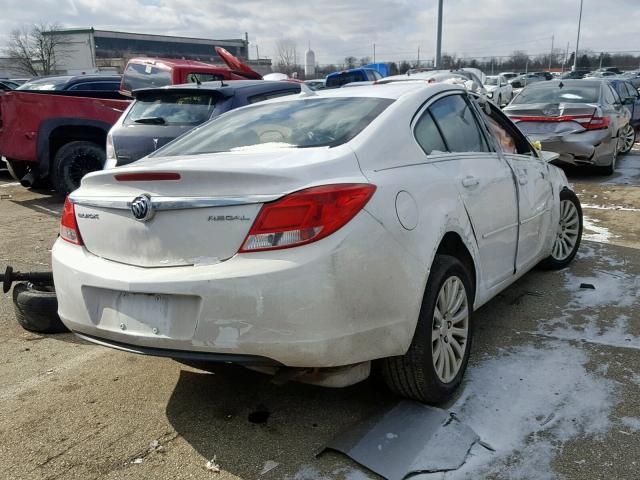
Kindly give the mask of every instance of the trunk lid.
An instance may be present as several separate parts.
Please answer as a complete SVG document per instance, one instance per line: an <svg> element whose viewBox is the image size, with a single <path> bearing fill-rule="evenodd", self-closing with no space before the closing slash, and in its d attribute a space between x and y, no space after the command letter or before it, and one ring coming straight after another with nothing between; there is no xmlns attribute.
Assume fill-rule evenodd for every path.
<svg viewBox="0 0 640 480"><path fill-rule="evenodd" d="M586 126L597 113L598 107L592 104L570 103L548 103L546 104L538 104L514 105L507 107L504 111L517 125L524 134L537 136L560 135L584 131Z"/></svg>
<svg viewBox="0 0 640 480"><path fill-rule="evenodd" d="M114 261L142 267L155 267L214 264L236 255L264 202L272 201L288 193L312 186L329 183L361 183L366 181L359 169L355 156L347 146L334 148L292 149L274 151L226 153L185 157L145 158L134 166L93 173L83 179L81 188L72 194L79 231L85 246L92 254ZM171 180L123 180L122 175L140 174L155 175L169 173L180 178ZM148 219L135 219L132 203L143 209L151 202L153 213Z"/></svg>

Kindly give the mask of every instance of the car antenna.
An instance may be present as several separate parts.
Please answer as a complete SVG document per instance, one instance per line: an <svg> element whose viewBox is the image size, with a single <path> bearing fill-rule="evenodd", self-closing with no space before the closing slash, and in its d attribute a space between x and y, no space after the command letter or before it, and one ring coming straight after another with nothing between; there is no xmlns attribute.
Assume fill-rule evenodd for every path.
<svg viewBox="0 0 640 480"><path fill-rule="evenodd" d="M564 83L561 81L558 86L561 90L564 86Z"/></svg>
<svg viewBox="0 0 640 480"><path fill-rule="evenodd" d="M221 84L220 87L225 87L229 85L224 84L224 79L220 79Z"/></svg>

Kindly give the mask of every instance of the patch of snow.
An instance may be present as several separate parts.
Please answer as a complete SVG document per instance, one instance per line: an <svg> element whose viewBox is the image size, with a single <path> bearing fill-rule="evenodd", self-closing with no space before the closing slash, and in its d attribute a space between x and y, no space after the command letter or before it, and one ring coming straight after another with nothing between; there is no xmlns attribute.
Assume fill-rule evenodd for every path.
<svg viewBox="0 0 640 480"><path fill-rule="evenodd" d="M580 310L586 307L600 307L610 305L617 305L621 307L627 307L631 306L640 299L640 278L635 275L628 275L624 272L619 270L612 270L606 271L594 270L595 276L581 277L573 275L570 271L565 271L566 288L572 293L572 298L565 311L573 311ZM581 283L593 284L596 289L580 289Z"/></svg>
<svg viewBox="0 0 640 480"><path fill-rule="evenodd" d="M600 221L596 219L592 219L585 215L583 217L583 230L582 239L602 243L611 243L608 241L612 238L618 237L614 235L605 227L599 226L597 225ZM592 232L594 233L587 233L587 231Z"/></svg>
<svg viewBox="0 0 640 480"><path fill-rule="evenodd" d="M620 419L622 423L633 431L640 431L640 418L634 417L624 417Z"/></svg>
<svg viewBox="0 0 640 480"><path fill-rule="evenodd" d="M460 469L443 475L445 479L482 478L497 474L504 478L521 479L557 477L551 466L552 460L560 451L563 443L579 436L592 436L606 432L610 426L609 416L614 405L614 382L587 371L585 367L589 360L587 353L565 342L551 341L542 346L523 346L512 349L500 356L488 359L469 370L463 395L450 410L457 411L460 420L473 428L484 441L489 442L496 451L492 452L478 445L473 448L467 461Z"/></svg>
<svg viewBox="0 0 640 480"><path fill-rule="evenodd" d="M321 474L319 470L309 465L303 465L294 475L293 477L287 475L283 478L286 480L334 480L329 477Z"/></svg>
<svg viewBox="0 0 640 480"><path fill-rule="evenodd" d="M640 208L627 207L616 205L595 205L591 204L581 203L582 210L583 209L609 210L631 211L634 212L640 212Z"/></svg>
<svg viewBox="0 0 640 480"><path fill-rule="evenodd" d="M553 328L551 335L555 338L567 340L584 340L594 343L618 347L640 349L640 338L628 333L628 325L629 317L625 315L620 315L613 319L611 325L605 325L602 321L598 321L598 317L591 315L582 315L583 323L577 324L569 322L569 317L554 320L551 325ZM609 364L599 366L599 373L606 374Z"/></svg>

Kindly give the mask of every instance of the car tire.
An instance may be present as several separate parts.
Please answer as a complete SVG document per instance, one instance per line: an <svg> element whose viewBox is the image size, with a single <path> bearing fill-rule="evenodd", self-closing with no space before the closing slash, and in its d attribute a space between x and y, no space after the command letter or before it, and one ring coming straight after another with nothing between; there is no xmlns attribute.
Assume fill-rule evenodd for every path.
<svg viewBox="0 0 640 480"><path fill-rule="evenodd" d="M27 282L16 283L13 289L13 299L15 315L18 322L25 330L41 333L59 333L68 331L60 319L57 313L58 304L55 291L50 287L39 287Z"/></svg>
<svg viewBox="0 0 640 480"><path fill-rule="evenodd" d="M620 153L623 154L630 152L634 145L636 140L636 132L631 124L627 124L621 133L621 144Z"/></svg>
<svg viewBox="0 0 640 480"><path fill-rule="evenodd" d="M401 396L429 404L440 404L451 399L461 382L468 362L472 340L472 325L471 318L473 302L472 285L469 274L464 266L457 258L447 255L436 255L430 272L414 337L408 351L403 355L382 359L382 373L386 384L392 391ZM443 307L443 300L453 297L454 304ZM446 365L451 365L452 359L456 368L447 370ZM462 338L461 334L466 329L466 338ZM456 317L460 317L458 321L451 321ZM459 347L454 348L454 342ZM451 319L444 323L444 319Z"/></svg>
<svg viewBox="0 0 640 480"><path fill-rule="evenodd" d="M617 159L620 149L620 138L619 135L617 141L616 139L616 144L613 150L611 162L610 164L599 168L599 170L603 175L609 176L615 173Z"/></svg>
<svg viewBox="0 0 640 480"><path fill-rule="evenodd" d="M105 149L99 145L95 143L87 141L74 141L64 145L59 149L55 155L51 169L51 179L54 187L57 192L62 195L66 195L79 187L82 177L88 173L102 169L106 160L106 156Z"/></svg>
<svg viewBox="0 0 640 480"><path fill-rule="evenodd" d="M560 194L560 217L557 229L554 238L551 255L541 262L541 266L546 269L555 270L566 268L571 262L577 253L579 248L583 229L583 217L580 202L575 193L567 188L564 188Z"/></svg>

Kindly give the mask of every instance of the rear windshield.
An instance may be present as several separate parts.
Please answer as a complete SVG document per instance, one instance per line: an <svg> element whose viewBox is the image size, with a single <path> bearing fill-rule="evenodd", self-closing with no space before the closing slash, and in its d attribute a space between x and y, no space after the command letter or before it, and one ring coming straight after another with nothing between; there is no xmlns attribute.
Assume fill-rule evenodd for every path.
<svg viewBox="0 0 640 480"><path fill-rule="evenodd" d="M17 90L49 90L47 91L63 90L66 85L71 78L72 77L52 77L48 78L44 78L32 80L25 83L18 87Z"/></svg>
<svg viewBox="0 0 640 480"><path fill-rule="evenodd" d="M565 86L561 88L557 85L542 86L533 88L525 88L512 102L512 104L554 103L598 103L600 86L577 85Z"/></svg>
<svg viewBox="0 0 640 480"><path fill-rule="evenodd" d="M166 86L171 84L171 72L168 70L161 69L149 64L143 64L129 63L123 75L123 88L127 91L131 91L142 88Z"/></svg>
<svg viewBox="0 0 640 480"><path fill-rule="evenodd" d="M368 80L366 76L363 71L355 71L351 72L346 72L331 76L326 79L326 87L339 87L346 84L354 82L366 81Z"/></svg>
<svg viewBox="0 0 640 480"><path fill-rule="evenodd" d="M498 85L498 78L496 77L486 77L485 84L486 85Z"/></svg>
<svg viewBox="0 0 640 480"><path fill-rule="evenodd" d="M124 121L124 125L139 124L176 125L198 125L210 119L218 97L214 94L201 94L173 92L163 92L154 95L147 94L135 101Z"/></svg>
<svg viewBox="0 0 640 480"><path fill-rule="evenodd" d="M305 148L340 145L352 139L377 117L394 100L378 98L320 98L261 104L233 111L215 119L156 152L153 156L195 155L199 154L251 150L251 147L261 145L270 148Z"/></svg>

